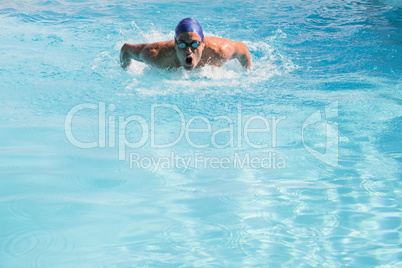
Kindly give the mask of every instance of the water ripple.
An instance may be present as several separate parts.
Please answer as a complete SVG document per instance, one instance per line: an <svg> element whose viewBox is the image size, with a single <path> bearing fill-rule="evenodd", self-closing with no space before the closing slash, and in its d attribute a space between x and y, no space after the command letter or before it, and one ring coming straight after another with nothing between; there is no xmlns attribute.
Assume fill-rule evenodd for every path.
<svg viewBox="0 0 402 268"><path fill-rule="evenodd" d="M4 237L4 241L2 249L5 253L15 256L38 255L43 255L49 252L62 252L71 251L77 246L76 239L73 234L60 233L60 231L56 229L41 229L37 227L32 226L32 227L14 233Z"/></svg>
<svg viewBox="0 0 402 268"><path fill-rule="evenodd" d="M45 194L41 190L39 184L32 183L28 182L13 182L8 185L3 184L3 187L9 189L7 193L3 195L0 199L0 213L3 214L0 218L5 219L5 218L28 219L32 216L32 202L37 202L44 199ZM15 191L15 193L12 192Z"/></svg>

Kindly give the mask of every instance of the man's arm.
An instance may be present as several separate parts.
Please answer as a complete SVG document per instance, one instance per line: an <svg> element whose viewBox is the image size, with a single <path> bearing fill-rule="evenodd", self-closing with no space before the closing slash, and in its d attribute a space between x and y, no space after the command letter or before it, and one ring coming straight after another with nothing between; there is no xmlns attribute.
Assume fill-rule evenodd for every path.
<svg viewBox="0 0 402 268"><path fill-rule="evenodd" d="M241 42L236 42L235 47L235 52L233 56L235 56L232 58L237 58L242 65L248 69L251 69L252 65L251 56L245 44Z"/></svg>
<svg viewBox="0 0 402 268"><path fill-rule="evenodd" d="M137 44L131 44L125 43L121 49L120 58L121 65L124 69L130 65L131 59L133 59L139 61L143 61L142 56L144 49L148 44L149 43Z"/></svg>

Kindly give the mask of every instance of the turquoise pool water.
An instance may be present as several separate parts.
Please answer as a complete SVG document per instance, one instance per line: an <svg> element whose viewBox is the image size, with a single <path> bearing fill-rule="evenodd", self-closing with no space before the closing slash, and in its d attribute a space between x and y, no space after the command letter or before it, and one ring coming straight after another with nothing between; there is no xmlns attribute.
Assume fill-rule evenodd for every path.
<svg viewBox="0 0 402 268"><path fill-rule="evenodd" d="M401 160L401 83L402 7L400 1L170 1L28 1L0 1L0 138L0 267L398 267L402 267ZM135 63L125 72L118 64L119 49L125 42L138 43L171 39L177 22L188 16L194 17L203 26L206 36L218 36L244 42L251 52L254 70L245 73L237 62L230 62L222 68L208 67L195 71L151 69L142 63Z"/></svg>

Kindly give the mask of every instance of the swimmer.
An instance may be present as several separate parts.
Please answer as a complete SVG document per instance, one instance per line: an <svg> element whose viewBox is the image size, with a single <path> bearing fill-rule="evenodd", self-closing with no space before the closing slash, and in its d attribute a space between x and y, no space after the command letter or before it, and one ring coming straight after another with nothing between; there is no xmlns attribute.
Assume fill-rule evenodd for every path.
<svg viewBox="0 0 402 268"><path fill-rule="evenodd" d="M130 65L132 59L146 63L151 66L162 68L176 68L183 67L188 70L201 67L207 65L221 66L229 60L236 59L247 69L251 69L252 64L250 54L245 44L241 42L236 42L228 39L215 37L204 37L202 29L199 23L195 20L191 18L185 18L179 22L175 30L175 36L174 40L153 43L131 44L125 43L121 49L120 58L122 67L125 68Z"/></svg>

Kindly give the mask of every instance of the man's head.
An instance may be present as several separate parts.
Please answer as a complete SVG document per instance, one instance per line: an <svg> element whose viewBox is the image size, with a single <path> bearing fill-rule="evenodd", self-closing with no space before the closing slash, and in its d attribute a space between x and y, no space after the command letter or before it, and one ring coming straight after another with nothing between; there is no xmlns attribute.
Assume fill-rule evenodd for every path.
<svg viewBox="0 0 402 268"><path fill-rule="evenodd" d="M175 47L177 56L180 63L183 67L187 69L191 69L195 68L201 59L202 53L204 49L204 37L202 29L199 23L195 20L191 18L187 18L180 21L177 26L175 30Z"/></svg>

